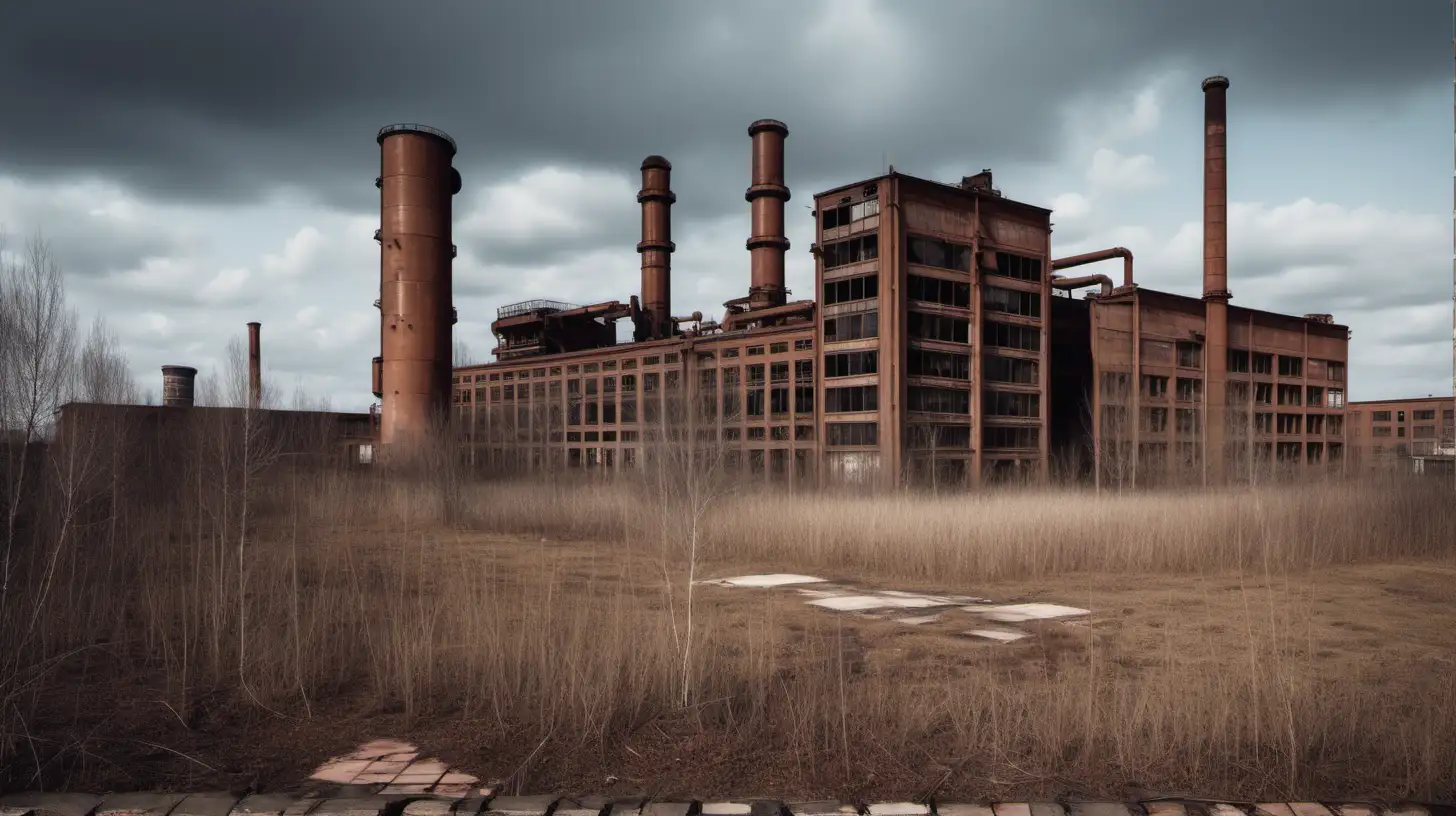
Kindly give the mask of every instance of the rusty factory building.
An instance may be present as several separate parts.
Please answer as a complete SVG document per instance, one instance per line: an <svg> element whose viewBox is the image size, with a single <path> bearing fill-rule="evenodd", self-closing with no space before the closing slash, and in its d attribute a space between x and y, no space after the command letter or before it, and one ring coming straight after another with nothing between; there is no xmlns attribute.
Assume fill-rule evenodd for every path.
<svg viewBox="0 0 1456 816"><path fill-rule="evenodd" d="M724 304L722 320L673 313L670 162L655 155L641 163L640 294L585 306L538 299L503 307L493 323L496 362L451 369L451 197L461 189L451 138L429 127L396 124L380 131L381 356L374 359L373 391L383 401L380 441L386 454L446 424L475 465L501 470L624 469L641 463L655 441L670 438L718 451L725 466L772 481L967 484L1066 477L1134 485L1178 477L1211 484L1257 477L1264 469L1323 470L1344 461L1348 330L1325 314L1284 315L1231 305L1226 233L1225 99L1227 79L1205 79L1204 273L1201 299L1143 288L1133 277L1133 253L1121 247L1054 260L1050 210L1004 196L986 170L949 185L891 171L814 195L815 298L790 301L785 284L785 146L789 131L783 122L766 119L751 124L747 293ZM1122 276L1064 274L1098 261L1121 261ZM618 320L631 321L632 342L617 342Z"/></svg>
<svg viewBox="0 0 1456 816"><path fill-rule="evenodd" d="M1449 473L1456 459L1456 410L1450 397L1425 397L1394 400L1352 402L1349 407L1351 454L1361 467L1367 469L1388 469L1407 459L1417 472L1442 471Z"/></svg>

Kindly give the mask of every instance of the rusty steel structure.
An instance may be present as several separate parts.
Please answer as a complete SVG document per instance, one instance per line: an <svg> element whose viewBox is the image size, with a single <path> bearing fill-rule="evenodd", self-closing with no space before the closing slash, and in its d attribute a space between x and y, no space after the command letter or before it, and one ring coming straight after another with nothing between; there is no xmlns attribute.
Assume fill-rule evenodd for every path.
<svg viewBox="0 0 1456 816"><path fill-rule="evenodd" d="M255 410L261 408L262 380L261 376L260 323L256 322L247 323L249 334L248 365L249 380L248 385L248 407Z"/></svg>
<svg viewBox="0 0 1456 816"><path fill-rule="evenodd" d="M196 368L188 366L176 365L163 365L162 369L163 379L162 405L172 407L192 407L194 403Z"/></svg>
<svg viewBox="0 0 1456 816"><path fill-rule="evenodd" d="M641 240L636 247L641 257L641 328L635 336L636 340L663 339L672 335L675 327L671 313L671 258L676 246L671 239L671 206L677 201L670 184L671 163L660 155L646 157L641 166L642 186L637 198L641 208Z"/></svg>
<svg viewBox="0 0 1456 816"><path fill-rule="evenodd" d="M1229 335L1228 306L1231 296L1227 283L1227 192L1226 97L1229 81L1223 76L1212 76L1203 81L1205 119L1203 237L1203 299L1206 305L1205 323L1207 358L1206 387L1204 391L1204 484L1222 482L1224 478L1227 357Z"/></svg>
<svg viewBox="0 0 1456 816"><path fill-rule="evenodd" d="M752 141L752 183L744 195L751 208L752 233L746 245L750 255L751 282L749 292L750 304L753 309L765 309L785 305L787 291L785 285L785 256L791 245L785 235L784 207L791 195L784 181L784 147L789 132L785 123L772 119L761 119L747 128Z"/></svg>
<svg viewBox="0 0 1456 816"><path fill-rule="evenodd" d="M471 461L482 467L526 470L631 468L675 425L684 439L724 450L711 460L772 480L945 487L1070 478L1119 487L1181 481L1210 484L1343 467L1349 330L1325 313L1296 316L1230 306L1227 263L1226 78L1205 80L1205 249L1202 293L1181 295L1146 288L1134 278L1134 255L1123 246L1054 259L1050 210L1004 196L988 168L949 184L888 171L814 195L814 298L788 301L784 122L766 118L751 124L747 293L725 302L721 319L671 315L671 164L656 154L642 161L641 285L637 295L581 306L542 299L502 307L493 323L496 362L454 369L454 432ZM1067 276L1066 270L1121 259L1122 275ZM618 343L615 322L630 318L633 342ZM390 391L388 350L373 377Z"/></svg>
<svg viewBox="0 0 1456 816"><path fill-rule="evenodd" d="M456 252L452 239L452 197L461 190L462 179L452 164L457 149L454 141L442 131L419 124L397 124L382 128L377 135L382 167L376 183L380 190L380 276L381 346L376 385L383 404L380 441L386 450L397 443L414 444L422 441L431 428L448 420L452 358L452 330L456 319L452 299L452 262Z"/></svg>

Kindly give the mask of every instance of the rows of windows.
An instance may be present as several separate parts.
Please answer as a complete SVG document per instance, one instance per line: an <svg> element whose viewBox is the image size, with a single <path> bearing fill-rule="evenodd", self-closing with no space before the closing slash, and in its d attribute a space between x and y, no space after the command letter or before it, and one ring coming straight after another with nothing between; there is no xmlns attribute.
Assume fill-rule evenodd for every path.
<svg viewBox="0 0 1456 816"><path fill-rule="evenodd" d="M991 311L1027 317L1037 318L1041 317L1041 293L1006 289L986 285L982 289L982 310Z"/></svg>
<svg viewBox="0 0 1456 816"><path fill-rule="evenodd" d="M908 335L913 338L946 342L965 343L969 342L969 321L965 319L929 314L911 310L908 314Z"/></svg>
<svg viewBox="0 0 1456 816"><path fill-rule="evenodd" d="M827 270L850 264L871 260L878 258L878 237L876 233L869 233L845 240L826 244L820 249L820 256L823 262L823 268Z"/></svg>
<svg viewBox="0 0 1456 816"><path fill-rule="evenodd" d="M991 273L1031 282L1042 282L1042 263L1040 259L1027 257L1005 252L997 251L995 255L996 261L996 270L983 270Z"/></svg>
<svg viewBox="0 0 1456 816"><path fill-rule="evenodd" d="M970 413L970 391L965 389L956 389L910 385L907 391L907 410L921 412L965 415Z"/></svg>
<svg viewBox="0 0 1456 816"><path fill-rule="evenodd" d="M821 212L821 221L823 229L831 229L852 224L852 223L878 214L879 210L879 203L877 199L869 199L858 203L842 205L834 208L826 209Z"/></svg>
<svg viewBox="0 0 1456 816"><path fill-rule="evenodd" d="M989 354L984 356L982 370L984 380L988 382L1000 382L1029 385L1039 385L1039 362L1034 360L1007 357Z"/></svg>
<svg viewBox="0 0 1456 816"><path fill-rule="evenodd" d="M872 422L839 422L826 424L826 441L829 446L872 446L878 444L878 423Z"/></svg>
<svg viewBox="0 0 1456 816"><path fill-rule="evenodd" d="M971 301L971 287L969 282L959 282L910 274L907 279L906 297L913 301L923 301L961 308L969 308Z"/></svg>
<svg viewBox="0 0 1456 816"><path fill-rule="evenodd" d="M969 245L954 243L928 237L911 235L907 238L906 245L907 252L906 261L912 264L970 272L972 249Z"/></svg>
<svg viewBox="0 0 1456 816"><path fill-rule="evenodd" d="M983 325L982 340L986 346L1037 352L1041 350L1041 332L1039 328L1003 323L988 319Z"/></svg>
<svg viewBox="0 0 1456 816"><path fill-rule="evenodd" d="M878 370L878 351L874 350L837 353L824 355L824 374L826 378L832 378L876 374Z"/></svg>
<svg viewBox="0 0 1456 816"><path fill-rule="evenodd" d="M829 413L839 413L873 411L878 410L878 385L860 386L829 388L824 389L824 412Z"/></svg>
<svg viewBox="0 0 1456 816"><path fill-rule="evenodd" d="M873 311L824 319L824 342L839 342L878 337L878 315Z"/></svg>
<svg viewBox="0 0 1456 816"><path fill-rule="evenodd" d="M970 356L966 354L910 348L907 353L907 372L914 376L925 376L964 380L970 380Z"/></svg>
<svg viewBox="0 0 1456 816"><path fill-rule="evenodd" d="M831 281L826 281L823 286L823 305L832 305L843 302L874 298L878 296L878 275L866 275Z"/></svg>

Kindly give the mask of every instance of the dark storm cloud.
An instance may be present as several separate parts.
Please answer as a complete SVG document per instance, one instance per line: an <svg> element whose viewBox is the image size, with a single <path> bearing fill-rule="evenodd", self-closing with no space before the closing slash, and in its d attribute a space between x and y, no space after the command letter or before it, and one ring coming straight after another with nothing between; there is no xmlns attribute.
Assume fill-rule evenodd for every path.
<svg viewBox="0 0 1456 816"><path fill-rule="evenodd" d="M747 186L747 122L769 115L791 126L791 181L841 178L853 166L873 172L885 150L927 166L969 150L994 162L1047 160L1057 146L1056 102L1128 81L1148 69L1177 63L1204 74L1236 69L1241 106L1319 104L1335 97L1389 93L1449 74L1443 3L1372 4L1359 0L1200 3L1157 0L1075 3L1058 0L883 4L888 19L855 26L856 4L625 2L435 2L407 5L385 0L269 0L229 3L164 0L147 4L143 24L134 6L108 0L8 3L0 17L0 104L12 126L0 130L0 170L40 179L94 170L161 199L252 200L276 185L294 185L332 204L363 210L373 205L374 131L385 122L422 121L445 128L460 142L467 184L505 176L527 163L559 160L632 172L645 153L664 153L688 173L675 180L684 216L736 206L724 188ZM816 43L805 36L817 26L824 27Z"/></svg>

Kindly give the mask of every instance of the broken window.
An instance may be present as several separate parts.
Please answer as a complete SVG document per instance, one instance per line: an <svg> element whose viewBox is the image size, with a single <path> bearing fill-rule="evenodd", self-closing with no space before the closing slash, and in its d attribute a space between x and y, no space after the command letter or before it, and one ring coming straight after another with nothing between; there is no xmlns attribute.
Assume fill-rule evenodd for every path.
<svg viewBox="0 0 1456 816"><path fill-rule="evenodd" d="M1027 394L988 390L983 390L983 411L986 416L1001 416L1034 418L1039 416L1040 398L1038 394Z"/></svg>
<svg viewBox="0 0 1456 816"><path fill-rule="evenodd" d="M971 268L971 246L953 243L933 238L911 235L906 240L907 256L907 263L969 272Z"/></svg>
<svg viewBox="0 0 1456 816"><path fill-rule="evenodd" d="M983 379L989 382L1002 382L1029 385L1037 385L1039 381L1039 361L1029 359L1005 357L1000 355L988 354L983 357Z"/></svg>
<svg viewBox="0 0 1456 816"><path fill-rule="evenodd" d="M1306 400L1305 404L1311 407L1318 407L1324 402L1324 392L1322 388L1314 386L1308 386L1306 392Z"/></svg>
<svg viewBox="0 0 1456 816"><path fill-rule="evenodd" d="M1228 373L1249 373L1250 367L1250 352L1246 350L1232 349L1228 349Z"/></svg>
<svg viewBox="0 0 1456 816"><path fill-rule="evenodd" d="M956 389L910 385L907 392L906 410L932 413L969 415L970 411L971 393L966 389Z"/></svg>
<svg viewBox="0 0 1456 816"><path fill-rule="evenodd" d="M1278 356L1278 372L1280 377L1298 377L1302 376L1303 368L1303 362L1302 358L1283 355Z"/></svg>
<svg viewBox="0 0 1456 816"><path fill-rule="evenodd" d="M1277 387L1278 404L1282 406L1297 406L1301 405L1302 390L1299 386L1282 384Z"/></svg>
<svg viewBox="0 0 1456 816"><path fill-rule="evenodd" d="M1100 379L1100 393L1104 398L1117 399L1125 397L1128 392L1129 385L1128 380L1128 374L1117 372L1104 372Z"/></svg>
<svg viewBox="0 0 1456 816"><path fill-rule="evenodd" d="M1199 379L1185 378L1177 378L1175 383L1176 391L1176 400L1180 402L1196 402L1201 400L1202 394L1203 381Z"/></svg>
<svg viewBox="0 0 1456 816"><path fill-rule="evenodd" d="M1265 353L1252 353L1252 369L1254 374L1259 374L1268 375L1273 373L1273 355Z"/></svg>
<svg viewBox="0 0 1456 816"><path fill-rule="evenodd" d="M989 449L1036 449L1039 445L1039 435L1040 429L1035 427L1010 427L988 426L982 429L982 447Z"/></svg>
<svg viewBox="0 0 1456 816"><path fill-rule="evenodd" d="M838 342L878 337L878 327L877 312L869 312L824 319L824 341L829 342Z"/></svg>
<svg viewBox="0 0 1456 816"><path fill-rule="evenodd" d="M1158 433L1166 430L1168 419L1168 408L1145 408L1143 411L1143 418L1142 429L1145 431Z"/></svg>
<svg viewBox="0 0 1456 816"><path fill-rule="evenodd" d="M814 363L813 359L802 359L794 361L795 371L795 382L800 383L813 383L813 367Z"/></svg>
<svg viewBox="0 0 1456 816"><path fill-rule="evenodd" d="M823 305L829 305L852 301L874 298L878 296L878 275L872 274L831 281L826 281L823 285Z"/></svg>
<svg viewBox="0 0 1456 816"><path fill-rule="evenodd" d="M1016 349L1028 351L1041 351L1041 334L1039 328L1003 323L988 319L983 326L983 341L986 346Z"/></svg>
<svg viewBox="0 0 1456 816"><path fill-rule="evenodd" d="M878 409L877 399L878 385L846 387L836 388L826 388L824 392L824 412L831 413L873 411Z"/></svg>
<svg viewBox="0 0 1456 816"><path fill-rule="evenodd" d="M736 348L727 348L723 350L721 355L723 359L732 359L740 357L740 349Z"/></svg>
<svg viewBox="0 0 1456 816"><path fill-rule="evenodd" d="M1338 415L1331 415L1327 417L1327 424L1328 432L1332 435L1340 435L1343 430L1343 417Z"/></svg>
<svg viewBox="0 0 1456 816"><path fill-rule="evenodd" d="M1176 431L1181 434L1185 434L1196 433L1199 429L1199 412L1195 409L1190 409L1180 408L1176 410Z"/></svg>
<svg viewBox="0 0 1456 816"><path fill-rule="evenodd" d="M831 446L855 446L878 445L877 434L878 425L874 422L841 422L826 424L827 444Z"/></svg>
<svg viewBox="0 0 1456 816"><path fill-rule="evenodd" d="M777 362L770 365L770 382L777 383L788 382L789 378L789 362Z"/></svg>
<svg viewBox="0 0 1456 816"><path fill-rule="evenodd" d="M764 388L750 388L747 393L747 416L756 418L764 416Z"/></svg>
<svg viewBox="0 0 1456 816"><path fill-rule="evenodd" d="M907 370L910 375L937 377L961 380L970 380L969 364L970 360L969 355L915 348L909 348L907 356Z"/></svg>
<svg viewBox="0 0 1456 816"><path fill-rule="evenodd" d="M794 348L796 351L811 350L813 349L813 341L810 337L803 339L794 340Z"/></svg>
<svg viewBox="0 0 1456 816"><path fill-rule="evenodd" d="M821 214L822 225L825 230L849 225L855 222L879 214L879 201L874 197L858 203L842 205L824 210Z"/></svg>
<svg viewBox="0 0 1456 816"><path fill-rule="evenodd" d="M949 317L924 313L912 310L908 314L908 332L910 337L946 342L965 343L969 341L969 323L967 319Z"/></svg>
<svg viewBox="0 0 1456 816"><path fill-rule="evenodd" d="M758 427L751 427L747 429L749 441L763 441L766 436L766 429L760 426Z"/></svg>
<svg viewBox="0 0 1456 816"><path fill-rule="evenodd" d="M971 288L969 282L959 282L911 274L907 277L906 296L910 301L923 301L961 308L969 308L971 301Z"/></svg>
<svg viewBox="0 0 1456 816"><path fill-rule="evenodd" d="M1039 283L1042 279L1042 263L1040 259L1027 257L1005 252L995 252L996 264L996 269L987 269L983 267L983 272L1005 276L1020 280Z"/></svg>
<svg viewBox="0 0 1456 816"><path fill-rule="evenodd" d="M1255 397L1255 403L1261 405L1271 405L1273 402L1273 397L1274 391L1272 383L1255 383L1255 387L1254 391Z"/></svg>
<svg viewBox="0 0 1456 816"><path fill-rule="evenodd" d="M772 388L770 394L770 409L772 414L776 416L783 415L789 413L790 408L789 395L790 392L788 386Z"/></svg>
<svg viewBox="0 0 1456 816"><path fill-rule="evenodd" d="M761 364L747 366L747 381L749 386L760 386L764 384L765 365Z"/></svg>
<svg viewBox="0 0 1456 816"><path fill-rule="evenodd" d="M1165 376L1142 375L1141 380L1142 391L1144 396L1155 399L1160 399L1166 397L1169 378Z"/></svg>
<svg viewBox="0 0 1456 816"><path fill-rule="evenodd" d="M1178 341L1176 345L1177 366L1187 368L1202 368L1202 344L1185 341Z"/></svg>
<svg viewBox="0 0 1456 816"><path fill-rule="evenodd" d="M878 237L876 233L869 233L846 240L825 244L819 252L825 270L831 269L850 264L876 259L878 255Z"/></svg>
<svg viewBox="0 0 1456 816"><path fill-rule="evenodd" d="M1034 318L1041 317L1041 293L1006 289L993 286L983 286L982 291L982 308L986 311L997 312Z"/></svg>
<svg viewBox="0 0 1456 816"><path fill-rule="evenodd" d="M814 400L815 388L811 385L797 385L795 388L795 414L808 415L813 414L814 408Z"/></svg>
<svg viewBox="0 0 1456 816"><path fill-rule="evenodd" d="M824 377L829 378L877 374L878 351L870 350L827 354L824 358Z"/></svg>

